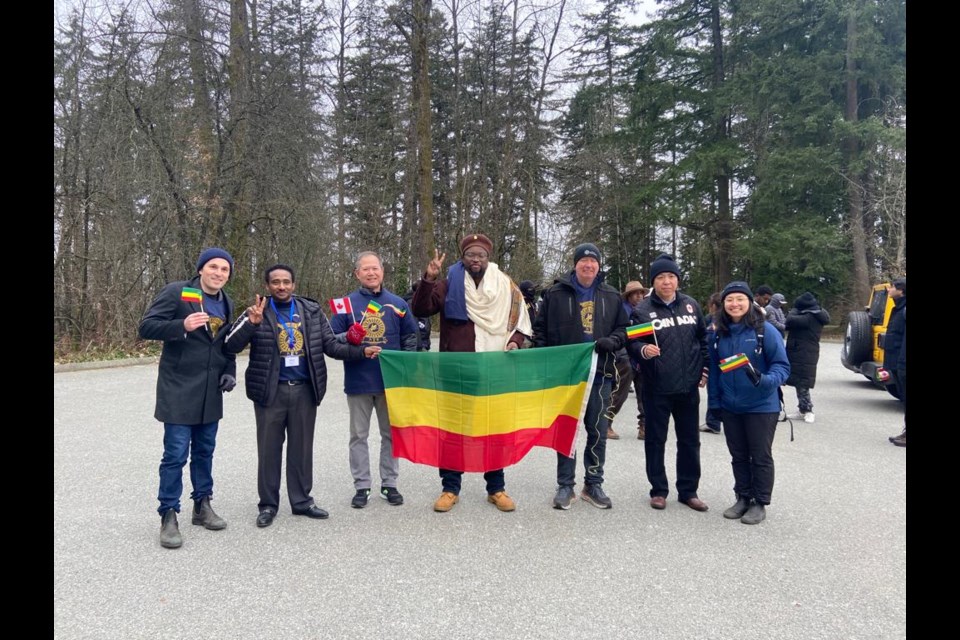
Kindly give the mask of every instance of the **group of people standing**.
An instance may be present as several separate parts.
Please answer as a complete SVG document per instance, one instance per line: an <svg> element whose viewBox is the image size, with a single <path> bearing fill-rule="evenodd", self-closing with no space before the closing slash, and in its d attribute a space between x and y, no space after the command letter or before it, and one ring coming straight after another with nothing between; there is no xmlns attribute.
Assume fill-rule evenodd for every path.
<svg viewBox="0 0 960 640"><path fill-rule="evenodd" d="M362 252L354 263L358 289L332 301L329 322L319 302L296 294L295 268L279 262L264 270L266 295L260 295L231 323L235 305L223 289L235 269L233 258L222 248L207 249L198 257L196 277L164 286L139 325L141 338L163 340L157 386L156 419L165 424L158 496L162 546L175 549L183 544L178 521L183 469L189 457L193 504L192 523L216 531L227 525L213 510L212 462L224 394L236 386L236 354L250 346L245 388L256 418L258 462L258 527L271 526L279 510L283 447L286 440L286 486L292 514L320 520L329 516L312 498L314 432L317 410L327 390L325 356L344 361L344 388L350 413L348 453L355 491L351 507L364 509L373 488L367 441L374 412L380 432L379 495L390 505L401 506L398 459L394 457L382 375L376 358L383 349L413 351L430 349L429 317L439 314L440 352L480 352L592 342L599 358L584 412L583 488L579 498L600 509L610 509L613 502L602 489L607 438L616 436L610 425L633 383L638 399L638 437L644 441L651 508L666 509L669 485L664 463L668 425L672 415L677 435L677 490L679 502L699 512L709 508L697 495L700 476L699 389L709 385L709 411L722 421L732 459L737 502L723 514L753 524L763 519L773 486L772 442L779 410L778 388L792 376L779 325L764 319L747 284L734 281L722 290L709 329L698 302L679 291L681 272L671 255L659 255L649 267L652 290L631 281L622 294L604 282L601 253L594 243L579 244L573 251L572 269L558 278L535 300L531 282L516 283L493 262L494 244L485 234L473 233L459 241L460 258L442 274L446 254L436 252L409 293L402 298L383 287L384 267L376 252ZM558 453L554 508L568 510L576 501L577 452L572 458ZM449 512L459 500L462 471L440 468L441 491L432 508ZM513 511L516 505L506 491L504 470L484 472L487 500L501 511ZM808 394L801 402L801 412L813 414ZM784 323L791 336L790 315Z"/></svg>

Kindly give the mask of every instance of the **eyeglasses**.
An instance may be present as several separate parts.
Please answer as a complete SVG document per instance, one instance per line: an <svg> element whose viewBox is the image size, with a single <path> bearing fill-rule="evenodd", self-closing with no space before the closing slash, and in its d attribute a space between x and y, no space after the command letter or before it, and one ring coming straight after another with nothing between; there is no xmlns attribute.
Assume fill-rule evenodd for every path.
<svg viewBox="0 0 960 640"><path fill-rule="evenodd" d="M468 252L464 254L465 258L470 260L475 259L486 259L489 255L485 252Z"/></svg>

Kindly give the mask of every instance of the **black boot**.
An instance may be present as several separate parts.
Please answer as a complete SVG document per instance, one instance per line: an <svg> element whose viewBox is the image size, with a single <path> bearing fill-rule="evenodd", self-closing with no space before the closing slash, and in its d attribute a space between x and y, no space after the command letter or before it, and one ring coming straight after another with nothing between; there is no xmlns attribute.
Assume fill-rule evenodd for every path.
<svg viewBox="0 0 960 640"><path fill-rule="evenodd" d="M169 548L179 548L182 544L182 538L179 529L176 511L172 507L163 513L161 522L160 543L162 547Z"/></svg>
<svg viewBox="0 0 960 640"><path fill-rule="evenodd" d="M723 517L729 519L739 519L747 512L751 504L751 499L746 496L739 496L736 503L725 511L724 510Z"/></svg>
<svg viewBox="0 0 960 640"><path fill-rule="evenodd" d="M227 527L227 523L215 513L210 505L210 496L205 496L200 500L195 502L192 518L192 524L197 525L203 525L206 529L213 530L221 530Z"/></svg>
<svg viewBox="0 0 960 640"><path fill-rule="evenodd" d="M741 522L745 524L757 524L764 520L766 515L765 512L765 506L756 502L750 506L745 515L741 518Z"/></svg>

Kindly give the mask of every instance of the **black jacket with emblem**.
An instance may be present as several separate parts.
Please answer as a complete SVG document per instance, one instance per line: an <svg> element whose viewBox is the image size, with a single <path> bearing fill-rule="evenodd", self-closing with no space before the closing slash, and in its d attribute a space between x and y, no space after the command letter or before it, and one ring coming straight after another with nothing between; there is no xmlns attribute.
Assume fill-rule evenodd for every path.
<svg viewBox="0 0 960 640"><path fill-rule="evenodd" d="M139 336L144 339L164 341L158 372L155 418L161 422L188 425L208 424L220 420L223 414L223 399L219 384L221 374L236 376L236 357L223 349L226 330L234 309L233 302L225 292L221 290L226 317L216 336L212 336L208 325L189 332L185 330L183 322L188 315L201 311L200 303L181 301L181 294L184 287L200 289L200 280L198 276L190 280L173 282L165 286L150 305L139 326Z"/></svg>
<svg viewBox="0 0 960 640"><path fill-rule="evenodd" d="M656 339L650 336L628 342L628 352L634 362L638 363L643 373L645 389L661 394L678 394L689 393L697 388L708 363L708 353L706 341L706 327L702 311L698 303L691 297L679 292L671 304L664 303L655 292L640 301L630 317L630 325L653 323ZM642 358L641 349L644 344L657 344L661 351L660 356L648 359Z"/></svg>
<svg viewBox="0 0 960 640"><path fill-rule="evenodd" d="M245 384L247 397L260 406L270 407L276 398L281 358L278 343L277 321L276 316L268 304L264 309L262 322L258 325L251 323L246 310L229 329L224 346L226 351L233 354L240 353L249 343L251 347L249 363L245 373ZM307 362L316 402L318 406L326 392L327 375L324 354L339 360L358 360L364 357L364 347L338 342L318 302L309 298L293 295L292 299L300 316Z"/></svg>
<svg viewBox="0 0 960 640"><path fill-rule="evenodd" d="M555 279L554 283L543 295L533 327L533 342L535 347L556 346L583 343L584 331L577 294L572 282L576 272L572 271L565 276ZM604 273L597 275L598 285L594 293L593 320L593 338L612 337L617 343L615 351L625 346L627 318L619 292L603 282ZM614 376L616 370L614 353L607 358L600 354L599 360L602 364L604 374Z"/></svg>

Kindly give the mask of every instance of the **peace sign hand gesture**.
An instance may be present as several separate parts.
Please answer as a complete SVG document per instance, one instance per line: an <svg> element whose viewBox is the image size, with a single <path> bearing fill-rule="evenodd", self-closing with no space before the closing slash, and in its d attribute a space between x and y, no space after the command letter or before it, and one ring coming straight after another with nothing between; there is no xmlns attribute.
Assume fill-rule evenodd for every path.
<svg viewBox="0 0 960 640"><path fill-rule="evenodd" d="M435 256L428 264L426 268L426 280L432 282L436 280L441 271L446 254L441 254L435 247L434 252Z"/></svg>
<svg viewBox="0 0 960 640"><path fill-rule="evenodd" d="M267 297L256 294L256 302L246 310L248 318L252 324L257 325L261 324L263 317L263 313L267 299Z"/></svg>

